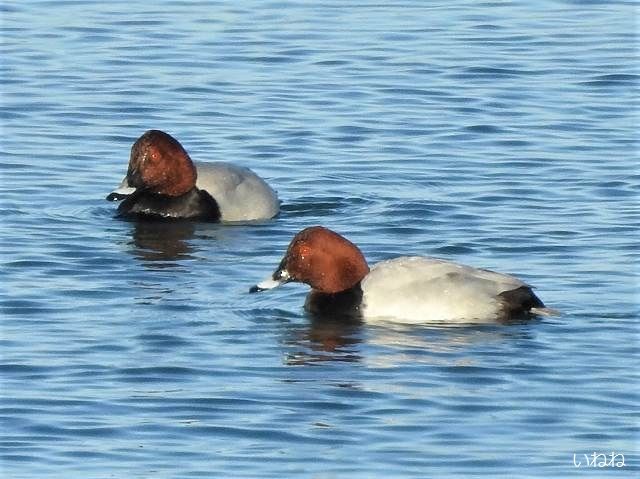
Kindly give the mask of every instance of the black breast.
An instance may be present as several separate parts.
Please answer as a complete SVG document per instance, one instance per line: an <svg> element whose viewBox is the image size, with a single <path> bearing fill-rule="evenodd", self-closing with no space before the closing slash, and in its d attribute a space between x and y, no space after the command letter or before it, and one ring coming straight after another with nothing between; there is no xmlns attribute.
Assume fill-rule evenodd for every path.
<svg viewBox="0 0 640 479"><path fill-rule="evenodd" d="M215 199L205 191L194 188L180 197L173 197L142 191L137 191L122 201L118 208L118 214L123 217L130 218L168 220L189 219L216 222L220 220L221 215L219 207Z"/></svg>
<svg viewBox="0 0 640 479"><path fill-rule="evenodd" d="M325 317L331 319L340 319L338 318L348 319L361 318L360 307L362 299L362 290L359 283L353 287L344 291L332 294L323 293L313 290L308 295L305 304L305 309L317 317Z"/></svg>

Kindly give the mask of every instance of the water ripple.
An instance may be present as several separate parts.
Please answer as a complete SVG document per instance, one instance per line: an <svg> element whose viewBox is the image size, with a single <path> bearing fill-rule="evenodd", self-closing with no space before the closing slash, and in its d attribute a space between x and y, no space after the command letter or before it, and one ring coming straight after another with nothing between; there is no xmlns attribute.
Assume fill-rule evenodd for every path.
<svg viewBox="0 0 640 479"><path fill-rule="evenodd" d="M494 2L367 4L326 0L319 2L89 2L47 1L1 4L2 174L2 325L0 470L8 477L296 477L378 477L382 469L394 477L579 477L590 471L573 466L573 453L616 450L627 457L626 471L598 470L599 475L637 472L638 374L630 366L638 354L637 233L640 177L637 173L637 49L633 2ZM512 273L533 284L545 302L563 312L560 316L504 326L460 327L370 325L309 316L303 309L307 286L290 284L269 293L248 295L248 287L274 271L293 233L315 223L331 227L356 242L371 263L404 254L427 254ZM102 199L124 176L133 140L148 128L165 129L180 139L195 160L235 162L253 169L275 186L283 203L280 217L256 225L142 224L114 219L115 206Z"/></svg>

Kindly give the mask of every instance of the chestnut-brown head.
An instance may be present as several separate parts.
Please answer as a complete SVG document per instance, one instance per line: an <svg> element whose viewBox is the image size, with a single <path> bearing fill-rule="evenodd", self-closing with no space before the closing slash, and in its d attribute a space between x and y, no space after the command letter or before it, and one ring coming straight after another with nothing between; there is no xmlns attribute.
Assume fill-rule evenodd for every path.
<svg viewBox="0 0 640 479"><path fill-rule="evenodd" d="M278 268L269 279L253 287L251 291L258 291L272 288L286 282L295 281L305 283L318 292L332 294L347 290L360 282L369 273L369 268L365 259L359 248L342 236L326 228L319 226L315 226L304 229L295 236L289 245L287 251Z"/></svg>
<svg viewBox="0 0 640 479"><path fill-rule="evenodd" d="M128 185L143 190L158 194L175 197L183 195L195 187L197 174L195 166L186 151L177 140L165 132L158 130L148 130L132 146L127 175Z"/></svg>

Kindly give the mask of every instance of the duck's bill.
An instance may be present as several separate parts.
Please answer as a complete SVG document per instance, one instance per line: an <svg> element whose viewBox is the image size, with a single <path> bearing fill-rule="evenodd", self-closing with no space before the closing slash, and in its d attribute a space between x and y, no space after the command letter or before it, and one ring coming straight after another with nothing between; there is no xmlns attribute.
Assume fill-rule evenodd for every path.
<svg viewBox="0 0 640 479"><path fill-rule="evenodd" d="M277 287L281 285L290 281L289 275L286 271L279 269L271 276L251 287L249 291L251 293L259 292L269 290Z"/></svg>
<svg viewBox="0 0 640 479"><path fill-rule="evenodd" d="M249 291L251 293L259 292L269 290L277 287L284 283L281 281L277 281L269 278L251 287Z"/></svg>
<svg viewBox="0 0 640 479"><path fill-rule="evenodd" d="M136 188L129 185L128 179L129 178L125 177L121 184L106 197L106 201L119 201L126 198L135 192Z"/></svg>

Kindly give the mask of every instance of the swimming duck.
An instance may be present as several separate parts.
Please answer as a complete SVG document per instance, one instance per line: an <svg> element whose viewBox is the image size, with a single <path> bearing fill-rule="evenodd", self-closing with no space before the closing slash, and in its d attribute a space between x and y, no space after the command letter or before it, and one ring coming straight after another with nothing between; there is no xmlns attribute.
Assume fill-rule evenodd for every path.
<svg viewBox="0 0 640 479"><path fill-rule="evenodd" d="M160 130L148 130L132 145L127 174L120 186L106 197L108 201L122 201L118 208L118 215L129 218L170 219L189 219L230 222L270 219L279 213L279 203L276 192L261 178L250 169L223 162L206 163L193 161L180 143L172 136Z"/></svg>
<svg viewBox="0 0 640 479"><path fill-rule="evenodd" d="M320 226L305 228L295 235L277 269L270 277L251 288L251 292L263 291L293 281L305 283L312 287L304 307L314 313L347 313L368 320L385 320L406 323L470 323L503 322L536 314L544 315L555 314L534 293L531 286L512 276L430 257L406 256L383 261L370 268L363 254L357 246L336 232Z"/></svg>

